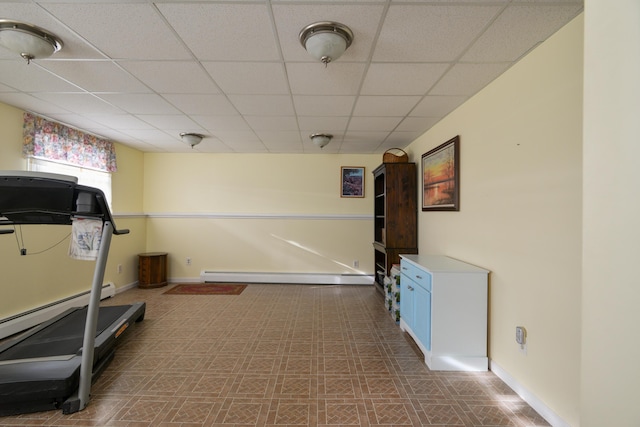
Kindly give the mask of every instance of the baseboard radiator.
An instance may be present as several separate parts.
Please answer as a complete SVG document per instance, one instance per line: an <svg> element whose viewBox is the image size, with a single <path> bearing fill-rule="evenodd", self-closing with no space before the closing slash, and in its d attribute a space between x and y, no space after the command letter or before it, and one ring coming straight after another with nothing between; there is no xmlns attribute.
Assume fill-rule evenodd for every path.
<svg viewBox="0 0 640 427"><path fill-rule="evenodd" d="M224 272L208 270L202 270L200 276L202 282L258 283L279 284L307 284L330 285L373 285L373 275L355 274L329 274L307 273L269 273L247 272Z"/></svg>
<svg viewBox="0 0 640 427"><path fill-rule="evenodd" d="M90 290L82 293L70 296L54 302L0 320L0 339L12 335L30 328L43 322L59 314L72 307L81 307L87 305L89 301ZM114 296L116 292L116 288L114 284L110 282L102 286L101 299L108 298Z"/></svg>

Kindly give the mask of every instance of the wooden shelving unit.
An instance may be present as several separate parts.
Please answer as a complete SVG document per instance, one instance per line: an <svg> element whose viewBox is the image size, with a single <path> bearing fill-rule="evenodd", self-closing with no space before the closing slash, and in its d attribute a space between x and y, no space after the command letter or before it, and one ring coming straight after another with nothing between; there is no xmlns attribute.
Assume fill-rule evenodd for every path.
<svg viewBox="0 0 640 427"><path fill-rule="evenodd" d="M374 259L376 271L374 282L380 291L384 293L383 284L383 278L389 275L392 265L400 263L400 254L417 254L417 176L415 163L383 163L373 171L374 179Z"/></svg>

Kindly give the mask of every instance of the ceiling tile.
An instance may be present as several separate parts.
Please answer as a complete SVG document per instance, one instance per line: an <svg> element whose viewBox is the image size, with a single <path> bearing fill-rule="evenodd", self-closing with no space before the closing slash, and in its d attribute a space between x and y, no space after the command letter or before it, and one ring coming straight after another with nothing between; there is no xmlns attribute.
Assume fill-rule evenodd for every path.
<svg viewBox="0 0 640 427"><path fill-rule="evenodd" d="M169 115L164 114L160 115L137 115L136 117L160 130L174 130L186 132L201 132L204 130L195 123L192 119L185 115ZM175 133L179 134L180 132Z"/></svg>
<svg viewBox="0 0 640 427"><path fill-rule="evenodd" d="M403 117L353 117L349 123L348 131L384 131L391 132L399 124Z"/></svg>
<svg viewBox="0 0 640 427"><path fill-rule="evenodd" d="M228 94L288 94L289 90L288 83L283 64L279 63L245 62L204 62L203 65L210 75L224 92Z"/></svg>
<svg viewBox="0 0 640 427"><path fill-rule="evenodd" d="M251 127L256 131L275 131L279 130L286 131L297 131L298 127L296 119L294 116L246 116L246 119Z"/></svg>
<svg viewBox="0 0 640 427"><path fill-rule="evenodd" d="M360 96L357 101L353 116L406 116L416 104L421 100L421 96Z"/></svg>
<svg viewBox="0 0 640 427"><path fill-rule="evenodd" d="M127 72L112 62L108 61L49 61L42 63L42 66L54 74L67 81L72 81L82 89L91 92L125 92L150 93L149 89L137 79Z"/></svg>
<svg viewBox="0 0 640 427"><path fill-rule="evenodd" d="M295 131L257 131L257 135L264 144L268 147L279 146L293 144L298 144L302 147L302 141L299 132Z"/></svg>
<svg viewBox="0 0 640 427"><path fill-rule="evenodd" d="M246 115L286 116L293 115L294 111L290 95L229 95L229 99L241 114Z"/></svg>
<svg viewBox="0 0 640 427"><path fill-rule="evenodd" d="M133 75L142 81L157 93L182 93L205 94L215 94L220 92L217 86L203 68L195 61L120 61L119 64Z"/></svg>
<svg viewBox="0 0 640 427"><path fill-rule="evenodd" d="M350 131L343 137L343 146L347 145L353 146L364 145L368 147L374 147L378 145L383 142L390 132L386 131Z"/></svg>
<svg viewBox="0 0 640 427"><path fill-rule="evenodd" d="M312 116L298 116L298 123L301 130L315 133L324 132L329 132L344 131L346 128L349 120L348 117L334 117Z"/></svg>
<svg viewBox="0 0 640 427"><path fill-rule="evenodd" d="M100 97L106 101L114 105L131 114L177 114L179 111L157 94L120 93L112 94L101 94Z"/></svg>
<svg viewBox="0 0 640 427"><path fill-rule="evenodd" d="M234 116L229 116L221 115L217 116L201 115L191 115L192 119L198 124L204 128L210 131L251 131L251 129L243 117L238 115Z"/></svg>
<svg viewBox="0 0 640 427"><path fill-rule="evenodd" d="M124 130L123 133L130 136L140 140L148 141L156 146L160 147L164 144L172 144L176 142L182 143L180 139L179 135L173 136L162 131L155 129L132 129L130 130Z"/></svg>
<svg viewBox="0 0 640 427"><path fill-rule="evenodd" d="M462 54L469 45L477 36L478 31L482 30L499 11L502 7L496 6L455 5L423 4L409 5L392 3L388 12L373 55L373 62L445 62L452 61Z"/></svg>
<svg viewBox="0 0 640 427"><path fill-rule="evenodd" d="M121 114L124 112L116 106L104 101L97 97L87 93L39 93L33 95L41 99L60 106L70 111L82 111L82 114Z"/></svg>
<svg viewBox="0 0 640 427"><path fill-rule="evenodd" d="M507 69L511 65L508 63L482 64L470 64L462 63L454 66L436 85L430 92L430 95L457 95L470 96L474 94L496 78Z"/></svg>
<svg viewBox="0 0 640 427"><path fill-rule="evenodd" d="M230 103L227 97L223 95L207 94L166 94L163 97L182 112L191 115L236 115L238 113L234 106Z"/></svg>
<svg viewBox="0 0 640 427"><path fill-rule="evenodd" d="M152 125L132 115L122 113L120 114L86 114L87 117L95 122L110 128L117 128L121 130L140 129L153 129Z"/></svg>
<svg viewBox="0 0 640 427"><path fill-rule="evenodd" d="M398 125L395 131L406 132L423 132L431 127L441 119L441 117L407 117Z"/></svg>
<svg viewBox="0 0 640 427"><path fill-rule="evenodd" d="M349 116L353 108L356 96L325 96L319 95L315 96L307 95L294 95L293 99L296 111L299 116Z"/></svg>
<svg viewBox="0 0 640 427"><path fill-rule="evenodd" d="M19 61L11 60L0 60L0 74L3 85L25 92L33 93L42 92L81 92L80 88L54 75L35 64L27 64L21 57Z"/></svg>
<svg viewBox="0 0 640 427"><path fill-rule="evenodd" d="M207 138L199 144L193 148L189 147L186 148L186 152L197 153L230 153L235 152L228 145L221 141L217 139L213 139Z"/></svg>
<svg viewBox="0 0 640 427"><path fill-rule="evenodd" d="M365 65L356 63L335 62L326 67L319 63L287 63L287 73L289 77L290 86L293 94L298 95L353 95L357 94L362 81Z"/></svg>
<svg viewBox="0 0 640 427"><path fill-rule="evenodd" d="M367 72L361 91L361 95L424 95L443 74L449 68L449 64L393 63L372 63Z"/></svg>
<svg viewBox="0 0 640 427"><path fill-rule="evenodd" d="M115 4L105 3L44 3L43 6L86 40L113 59L175 59L183 60L190 59L190 55L173 31L168 29L162 17L151 3L140 3L124 2ZM100 21L95 21L98 16Z"/></svg>
<svg viewBox="0 0 640 427"><path fill-rule="evenodd" d="M260 143L260 140L256 134L252 131L221 131L213 133L215 136L226 144L231 145L236 145L244 143Z"/></svg>
<svg viewBox="0 0 640 427"><path fill-rule="evenodd" d="M71 113L72 110L68 110L62 107L38 98L31 95L19 92L0 92L0 102L2 102L27 111L31 111L37 114L43 115L65 113Z"/></svg>
<svg viewBox="0 0 640 427"><path fill-rule="evenodd" d="M258 61L278 60L280 57L272 24L268 18L269 14L266 4L188 3L173 3L169 4L157 3L157 7L199 60Z"/></svg>
<svg viewBox="0 0 640 427"><path fill-rule="evenodd" d="M410 113L411 116L432 117L443 117L448 114L467 100L468 96L434 96L430 95L423 98Z"/></svg>
<svg viewBox="0 0 640 427"><path fill-rule="evenodd" d="M575 16L582 9L582 5L578 3L570 4L528 5L523 4L512 5L505 9L492 25L477 41L472 47L460 60L467 62L491 62L514 61L554 33L562 24Z"/></svg>

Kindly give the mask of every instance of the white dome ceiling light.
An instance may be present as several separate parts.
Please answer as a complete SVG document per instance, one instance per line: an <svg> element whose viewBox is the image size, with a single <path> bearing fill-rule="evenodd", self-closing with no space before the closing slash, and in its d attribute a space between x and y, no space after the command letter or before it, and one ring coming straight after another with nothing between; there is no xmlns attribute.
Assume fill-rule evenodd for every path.
<svg viewBox="0 0 640 427"><path fill-rule="evenodd" d="M190 145L192 149L201 142L204 137L204 135L195 133L190 133L182 132L184 133L180 133L180 135L183 141Z"/></svg>
<svg viewBox="0 0 640 427"><path fill-rule="evenodd" d="M352 31L346 26L337 22L327 21L321 21L309 25L302 29L299 34L299 40L303 47L308 51L310 55L326 65L330 62L338 59L352 43L354 37Z"/></svg>
<svg viewBox="0 0 640 427"><path fill-rule="evenodd" d="M310 139L311 139L313 143L321 149L327 145L331 140L334 136L330 134L317 133L315 134L310 135Z"/></svg>
<svg viewBox="0 0 640 427"><path fill-rule="evenodd" d="M37 26L12 20L0 19L0 46L18 54L24 58L29 63L35 59L40 59L49 57L63 48L63 43L58 37Z"/></svg>

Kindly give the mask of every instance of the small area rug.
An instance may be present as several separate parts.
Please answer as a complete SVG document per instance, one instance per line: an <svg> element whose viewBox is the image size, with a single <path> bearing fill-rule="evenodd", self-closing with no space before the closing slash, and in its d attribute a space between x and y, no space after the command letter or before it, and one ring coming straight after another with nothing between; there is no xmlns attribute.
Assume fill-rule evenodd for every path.
<svg viewBox="0 0 640 427"><path fill-rule="evenodd" d="M246 284L222 283L194 283L192 284L178 284L165 292L163 294L184 295L240 295L247 286Z"/></svg>

